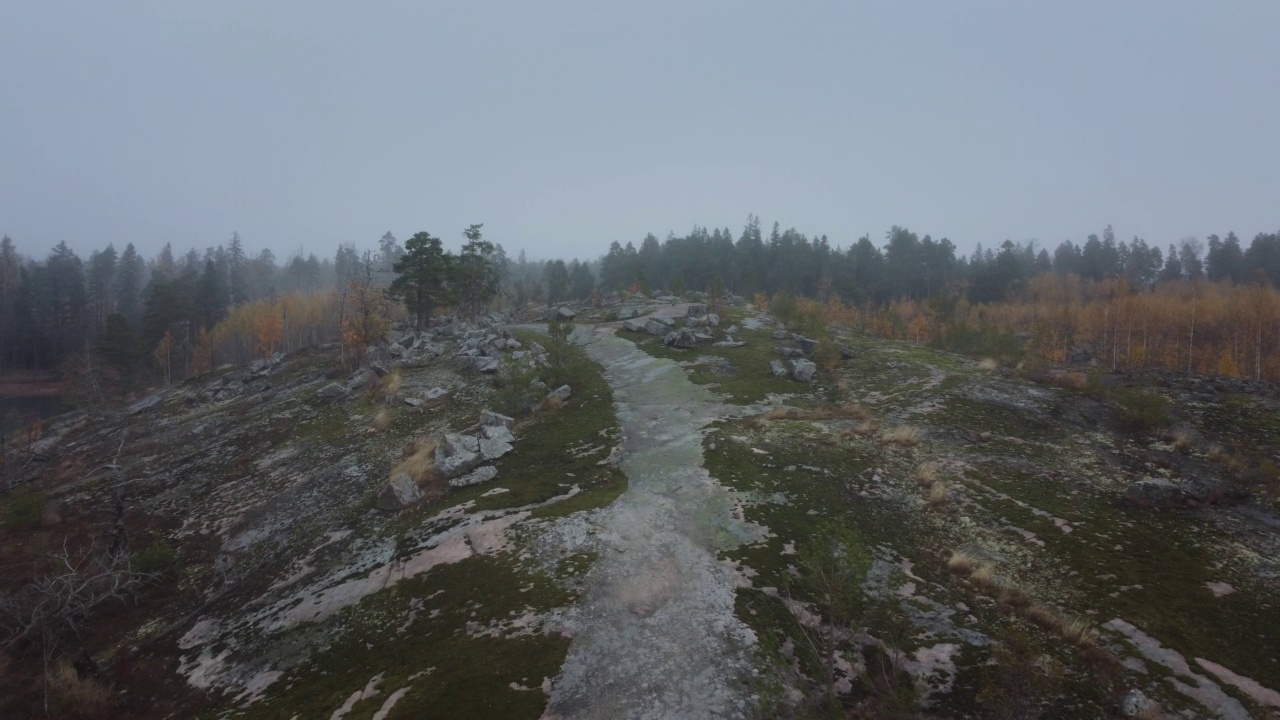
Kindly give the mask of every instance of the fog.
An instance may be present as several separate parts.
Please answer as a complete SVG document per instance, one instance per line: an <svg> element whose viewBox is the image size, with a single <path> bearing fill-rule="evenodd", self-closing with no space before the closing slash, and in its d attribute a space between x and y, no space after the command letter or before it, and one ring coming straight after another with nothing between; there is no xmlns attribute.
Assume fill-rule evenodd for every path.
<svg viewBox="0 0 1280 720"><path fill-rule="evenodd" d="M484 222L487 237L531 256L600 256L609 244L699 225L740 229L749 212L846 246L866 232L879 242L892 224L950 239L963 251L1004 240L1077 241L1111 223L1121 239L1138 235L1155 244L1232 229L1243 238L1280 227L1280 142L1277 138L1280 3L1260 0L1222 4L1182 2L976 3L640 3L379 3L370 8L335 2L111 3L78 2L4 3L0 12L0 230L36 257L62 239L78 252L131 241L147 256L169 241L178 249L222 244L237 230L251 249L270 247L283 257L301 248L328 256L344 240L371 248L387 229L403 238L425 228L456 248L467 223Z"/></svg>

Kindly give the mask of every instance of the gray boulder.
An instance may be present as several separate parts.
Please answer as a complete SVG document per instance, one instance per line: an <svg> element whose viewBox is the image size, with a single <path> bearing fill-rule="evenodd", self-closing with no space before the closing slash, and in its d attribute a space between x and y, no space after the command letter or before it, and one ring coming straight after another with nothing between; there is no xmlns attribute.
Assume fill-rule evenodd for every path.
<svg viewBox="0 0 1280 720"><path fill-rule="evenodd" d="M1136 481L1130 484L1125 493L1125 500L1137 506L1147 508L1162 508L1179 507L1185 504L1187 498L1178 484L1163 478L1153 478Z"/></svg>
<svg viewBox="0 0 1280 720"><path fill-rule="evenodd" d="M669 328L674 327L675 325L675 320L672 318L664 316L654 316L650 318L650 319Z"/></svg>
<svg viewBox="0 0 1280 720"><path fill-rule="evenodd" d="M348 390L343 385L334 382L325 386L317 391L317 396L323 399L330 400L334 400L347 396Z"/></svg>
<svg viewBox="0 0 1280 720"><path fill-rule="evenodd" d="M707 332L694 333L694 337L697 342L711 342L715 339L713 335Z"/></svg>
<svg viewBox="0 0 1280 720"><path fill-rule="evenodd" d="M633 307L624 307L618 309L617 316L618 320L625 320L637 317L638 313L637 309Z"/></svg>
<svg viewBox="0 0 1280 720"><path fill-rule="evenodd" d="M481 437L478 441L479 453L484 461L493 461L512 451L513 447L510 442L500 437ZM511 435L508 431L507 436Z"/></svg>
<svg viewBox="0 0 1280 720"><path fill-rule="evenodd" d="M424 395L425 400L430 403L445 401L449 396L449 391L440 387L433 387L425 392Z"/></svg>
<svg viewBox="0 0 1280 720"><path fill-rule="evenodd" d="M689 317L685 323L685 327L690 328L701 328L706 326L706 318L702 317Z"/></svg>
<svg viewBox="0 0 1280 720"><path fill-rule="evenodd" d="M645 324L645 331L652 335L664 335L670 330L670 326L661 322L656 318L649 318Z"/></svg>
<svg viewBox="0 0 1280 720"><path fill-rule="evenodd" d="M699 318L704 317L707 313L707 308L705 304L689 304L686 315L692 318Z"/></svg>
<svg viewBox="0 0 1280 720"><path fill-rule="evenodd" d="M1180 488L1187 498L1201 504L1210 505L1234 505L1250 500L1251 494L1247 491L1239 489L1219 480L1198 478L1188 478L1181 481Z"/></svg>
<svg viewBox="0 0 1280 720"><path fill-rule="evenodd" d="M785 377L788 375L788 371L782 362L778 360L771 360L770 365L771 371L774 377Z"/></svg>
<svg viewBox="0 0 1280 720"><path fill-rule="evenodd" d="M481 411L479 423L482 428L502 427L508 430L514 427L514 419L508 416L503 415L486 409Z"/></svg>
<svg viewBox="0 0 1280 720"><path fill-rule="evenodd" d="M1139 689L1131 689L1124 697L1121 703L1121 711L1124 716L1134 718L1143 716L1151 712L1156 703L1149 698Z"/></svg>
<svg viewBox="0 0 1280 720"><path fill-rule="evenodd" d="M628 319L623 324L623 329L630 332L641 332L646 331L647 322L639 319Z"/></svg>
<svg viewBox="0 0 1280 720"><path fill-rule="evenodd" d="M572 391L570 385L562 385L562 386L550 392L547 396L547 400L556 399L562 402L567 401L570 397Z"/></svg>
<svg viewBox="0 0 1280 720"><path fill-rule="evenodd" d="M775 352L776 352L784 357L791 358L796 358L803 357L804 354L800 349L782 346L775 346Z"/></svg>
<svg viewBox="0 0 1280 720"><path fill-rule="evenodd" d="M138 401L129 407L128 413L133 414L138 414L152 409L160 404L161 398L159 394L154 394Z"/></svg>
<svg viewBox="0 0 1280 720"><path fill-rule="evenodd" d="M815 340L805 337L796 335L798 336L794 336L794 340L799 346L802 352L806 355L810 355L816 351L819 343Z"/></svg>
<svg viewBox="0 0 1280 720"><path fill-rule="evenodd" d="M500 440L504 442L513 443L515 438L510 429L502 425L494 425L490 426L485 426L481 428L480 437L481 441L486 440Z"/></svg>
<svg viewBox="0 0 1280 720"><path fill-rule="evenodd" d="M686 328L677 331L673 331L668 334L664 340L664 344L674 347L687 349L696 347L698 343L698 339L697 334Z"/></svg>
<svg viewBox="0 0 1280 720"><path fill-rule="evenodd" d="M816 364L807 360L797 359L791 361L791 375L793 379L802 382L811 382L815 377L817 370Z"/></svg>
<svg viewBox="0 0 1280 720"><path fill-rule="evenodd" d="M480 357L475 359L474 368L480 372L485 373L496 373L500 366L500 359L493 357Z"/></svg>
<svg viewBox="0 0 1280 720"><path fill-rule="evenodd" d="M394 511L413 505L422 499L422 493L409 475L405 473L398 473L382 491L378 497L377 504L380 509Z"/></svg>
<svg viewBox="0 0 1280 720"><path fill-rule="evenodd" d="M476 437L451 433L446 434L436 450L435 463L438 470L447 478L457 477L475 468L482 460L480 453L479 441Z"/></svg>
<svg viewBox="0 0 1280 720"><path fill-rule="evenodd" d="M404 355L405 351L404 347L398 343L393 342L388 346L387 351L388 356L395 358L398 358Z"/></svg>
<svg viewBox="0 0 1280 720"><path fill-rule="evenodd" d="M498 473L496 468L492 466L483 466L463 476L450 480L450 487L465 487L491 481L496 478Z"/></svg>
<svg viewBox="0 0 1280 720"><path fill-rule="evenodd" d="M714 328L718 327L720 323L720 319L718 314L711 313L706 316L706 322L707 326Z"/></svg>
<svg viewBox="0 0 1280 720"><path fill-rule="evenodd" d="M420 406L424 403L424 400L420 398L410 396L403 399L403 402L407 405L411 407L416 408Z"/></svg>
<svg viewBox="0 0 1280 720"><path fill-rule="evenodd" d="M736 341L730 337L723 341L714 343L713 347L724 348L736 348L745 346L747 343Z"/></svg>
<svg viewBox="0 0 1280 720"><path fill-rule="evenodd" d="M557 319L562 321L573 320L576 316L576 312L567 307L561 306L554 311L553 315L553 319Z"/></svg>
<svg viewBox="0 0 1280 720"><path fill-rule="evenodd" d="M778 330L772 333L773 339L778 340L784 340L788 338L788 333L784 330Z"/></svg>

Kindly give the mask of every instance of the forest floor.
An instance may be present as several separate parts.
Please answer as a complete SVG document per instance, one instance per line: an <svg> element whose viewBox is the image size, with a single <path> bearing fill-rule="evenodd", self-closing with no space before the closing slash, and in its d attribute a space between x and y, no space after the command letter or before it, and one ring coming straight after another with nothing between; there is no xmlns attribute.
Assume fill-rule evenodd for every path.
<svg viewBox="0 0 1280 720"><path fill-rule="evenodd" d="M403 384L388 402L359 391L333 401L316 396L339 373L334 347L299 352L241 394L208 402L203 388L244 371L228 368L157 393L154 402L49 422L39 449L52 459L29 479L45 504L35 529L0 528L0 590L17 589L62 539L90 548L123 526L132 552L172 548L174 569L130 603L101 612L80 639L93 679L117 698L96 717L398 718L438 717L1119 717L1136 691L1177 717L1266 717L1280 711L1280 531L1273 463L1280 461L1280 394L1234 392L1231 386L1192 377L1025 375L946 352L838 332L850 355L834 377L809 384L772 376L775 321L740 308L728 309L720 325L739 324L740 347L667 348L659 336L621 331L607 308L582 314L575 335L586 362L567 403L516 422L514 451L496 461L497 479L389 513L376 502L406 445L417 437L464 430L503 399L501 384L456 366L449 355L403 368ZM1185 502L1166 508L1138 507L1124 499L1132 482L1154 478L1222 483L1254 493L1245 503ZM23 717L49 689L0 664L0 715ZM1167 399L1169 419L1140 429L1120 404L1131 390ZM402 402L436 386L451 391L446 404L411 407ZM679 318L686 305L657 305L644 311ZM393 418L384 431L373 427L383 409Z"/></svg>

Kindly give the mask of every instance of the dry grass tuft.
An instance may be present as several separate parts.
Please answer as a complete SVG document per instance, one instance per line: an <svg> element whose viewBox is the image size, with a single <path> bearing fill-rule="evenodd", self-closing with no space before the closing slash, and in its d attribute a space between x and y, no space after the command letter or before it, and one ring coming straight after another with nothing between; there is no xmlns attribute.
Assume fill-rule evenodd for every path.
<svg viewBox="0 0 1280 720"><path fill-rule="evenodd" d="M1020 610L1029 607L1031 603L1031 598L1025 591L1013 585L1003 583L999 583L996 592L996 599L1000 603Z"/></svg>
<svg viewBox="0 0 1280 720"><path fill-rule="evenodd" d="M975 567L969 575L969 579L975 586L984 591L988 591L996 586L996 576L994 566L988 563L981 563Z"/></svg>
<svg viewBox="0 0 1280 720"><path fill-rule="evenodd" d="M1207 450L1207 456L1210 460L1217 461L1223 461L1228 455L1226 448L1222 445L1218 443L1212 443Z"/></svg>
<svg viewBox="0 0 1280 720"><path fill-rule="evenodd" d="M419 486L428 502L441 496L447 491L447 484L435 465L435 451L438 445L438 439L431 437L419 437L408 444L402 451L402 460L390 471L389 478L393 479L402 474L406 474Z"/></svg>
<svg viewBox="0 0 1280 720"><path fill-rule="evenodd" d="M1030 622L1044 630L1054 632L1060 632L1063 625L1063 621L1059 614L1053 609L1043 605L1037 604L1033 604L1023 612L1023 616Z"/></svg>
<svg viewBox="0 0 1280 720"><path fill-rule="evenodd" d="M378 393L381 398L387 398L394 397L401 389L403 382L403 378L399 368L393 368L382 380L378 387Z"/></svg>
<svg viewBox="0 0 1280 720"><path fill-rule="evenodd" d="M71 664L63 661L54 671L50 679L56 703L61 711L59 715L65 717L90 718L101 717L107 714L112 703L112 693L99 682L91 678L82 678Z"/></svg>
<svg viewBox="0 0 1280 720"><path fill-rule="evenodd" d="M915 427L903 425L892 428L883 432L881 436L881 442L906 446L914 446L920 443L922 438L921 433Z"/></svg>
<svg viewBox="0 0 1280 720"><path fill-rule="evenodd" d="M558 411L564 406L565 402L558 396L553 396L545 399L541 405L541 409L545 411Z"/></svg>
<svg viewBox="0 0 1280 720"><path fill-rule="evenodd" d="M1095 645L1095 634L1090 623L1080 618L1062 621L1059 631L1060 636L1065 640L1081 647Z"/></svg>
<svg viewBox="0 0 1280 720"><path fill-rule="evenodd" d="M947 562L947 567L950 572L957 575L968 575L972 573L978 562L976 558L962 551L953 551Z"/></svg>
<svg viewBox="0 0 1280 720"><path fill-rule="evenodd" d="M941 482L936 482L931 488L928 497L927 503L930 508L937 508L946 504L950 498L949 489L948 484Z"/></svg>
<svg viewBox="0 0 1280 720"><path fill-rule="evenodd" d="M855 425L847 428L842 432L842 436L849 439L874 435L879 431L881 425L878 420L871 419L859 422Z"/></svg>
<svg viewBox="0 0 1280 720"><path fill-rule="evenodd" d="M391 425L393 417L391 411L386 408L382 408L373 417L371 421L371 427L378 432L385 432Z"/></svg>
<svg viewBox="0 0 1280 720"><path fill-rule="evenodd" d="M999 366L997 361L992 358L983 358L978 364L978 369L985 372L991 372L997 370Z"/></svg>
<svg viewBox="0 0 1280 720"><path fill-rule="evenodd" d="M942 468L942 463L935 461L927 461L917 466L916 473L916 479L919 484L924 487L929 487L933 485L937 479Z"/></svg>
<svg viewBox="0 0 1280 720"><path fill-rule="evenodd" d="M811 420L854 419L865 422L873 419L874 415L870 410L856 403L848 402L839 404L830 404L806 408L801 408L786 406L775 407L756 417L764 421L789 420Z"/></svg>

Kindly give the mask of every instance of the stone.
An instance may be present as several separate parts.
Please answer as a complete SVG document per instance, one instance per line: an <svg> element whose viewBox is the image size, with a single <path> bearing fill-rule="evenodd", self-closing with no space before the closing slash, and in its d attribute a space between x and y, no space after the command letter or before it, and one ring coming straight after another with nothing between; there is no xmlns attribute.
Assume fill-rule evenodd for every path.
<svg viewBox="0 0 1280 720"><path fill-rule="evenodd" d="M479 442L474 438L470 438L475 444L475 450L460 450L448 455L442 448L437 448L436 457L436 468L445 478L453 478L461 475L471 470L480 464L482 460L479 450Z"/></svg>
<svg viewBox="0 0 1280 720"><path fill-rule="evenodd" d="M1130 484L1125 492L1125 500L1140 507L1149 508L1163 508L1178 507L1184 505L1187 498L1179 485L1169 480L1162 478L1153 478L1136 481Z"/></svg>
<svg viewBox="0 0 1280 720"><path fill-rule="evenodd" d="M496 468L492 466L483 466L461 477L450 480L450 487L465 487L491 481L497 477L498 472Z"/></svg>
<svg viewBox="0 0 1280 720"><path fill-rule="evenodd" d="M248 373L257 374L266 370L268 364L265 359L260 359L253 362L249 367Z"/></svg>
<svg viewBox="0 0 1280 720"><path fill-rule="evenodd" d="M346 396L348 391L343 385L333 382L318 390L317 394L320 398L328 400L335 400Z"/></svg>
<svg viewBox="0 0 1280 720"><path fill-rule="evenodd" d="M572 391L570 385L562 385L562 386L550 392L547 396L547 400L556 399L562 402L567 401L570 397Z"/></svg>
<svg viewBox="0 0 1280 720"><path fill-rule="evenodd" d="M481 440L499 440L510 443L514 442L515 438L511 431L508 427L501 425L492 425L481 427Z"/></svg>
<svg viewBox="0 0 1280 720"><path fill-rule="evenodd" d="M437 449L443 452L446 457L465 453L478 451L478 439L472 436L455 433L446 433Z"/></svg>
<svg viewBox="0 0 1280 720"><path fill-rule="evenodd" d="M562 321L575 319L576 315L576 312L566 307L561 306L554 313L554 318Z"/></svg>
<svg viewBox="0 0 1280 720"><path fill-rule="evenodd" d="M686 315L691 318L701 318L707 314L707 308L705 304L690 304L687 309Z"/></svg>
<svg viewBox="0 0 1280 720"><path fill-rule="evenodd" d="M403 402L407 405L415 408L422 405L424 401L420 398L414 397L404 397Z"/></svg>
<svg viewBox="0 0 1280 720"><path fill-rule="evenodd" d="M679 334L675 331L669 331L662 341L665 346L672 346L674 345Z"/></svg>
<svg viewBox="0 0 1280 720"><path fill-rule="evenodd" d="M378 362L374 362L370 364L369 369L373 371L378 378L384 377L389 373L388 369L382 364Z"/></svg>
<svg viewBox="0 0 1280 720"><path fill-rule="evenodd" d="M424 392L424 397L427 402L437 402L447 400L450 394L448 390L440 387L434 387Z"/></svg>
<svg viewBox="0 0 1280 720"><path fill-rule="evenodd" d="M673 318L662 316L655 316L650 318L648 318L655 322L663 325L669 328L675 327L675 322Z"/></svg>
<svg viewBox="0 0 1280 720"><path fill-rule="evenodd" d="M131 414L138 414L152 409L161 403L161 398L159 394L154 394L142 399L130 406L128 412Z"/></svg>
<svg viewBox="0 0 1280 720"><path fill-rule="evenodd" d="M1121 703L1121 708L1122 714L1126 717L1138 717L1143 716L1151 711L1155 703L1149 698L1139 689L1131 689L1124 697Z"/></svg>
<svg viewBox="0 0 1280 720"><path fill-rule="evenodd" d="M389 511L395 511L412 505L421 500L423 496L416 484L407 473L399 473L388 484L379 495L377 503L379 508Z"/></svg>
<svg viewBox="0 0 1280 720"><path fill-rule="evenodd" d="M689 329L685 328L677 331L673 331L669 333L664 340L664 344L674 347L687 349L696 347L699 341L697 335Z"/></svg>
<svg viewBox="0 0 1280 720"><path fill-rule="evenodd" d="M483 437L478 440L479 453L485 462L495 460L512 451L514 447L507 441L500 438L491 438Z"/></svg>
<svg viewBox="0 0 1280 720"><path fill-rule="evenodd" d="M791 375L793 379L802 382L811 382L815 377L817 370L816 364L807 360L797 359L791 361Z"/></svg>
<svg viewBox="0 0 1280 720"><path fill-rule="evenodd" d="M706 319L702 317L691 317L686 320L685 327L690 328L701 328L706 326Z"/></svg>
<svg viewBox="0 0 1280 720"><path fill-rule="evenodd" d="M733 338L727 338L726 340L714 343L712 347L725 348L736 348L745 346L747 343L733 340Z"/></svg>
<svg viewBox="0 0 1280 720"><path fill-rule="evenodd" d="M502 427L508 430L513 429L515 420L511 417L496 413L486 409L481 411L479 423L483 428Z"/></svg>
<svg viewBox="0 0 1280 720"><path fill-rule="evenodd" d="M645 324L645 331L652 335L664 335L670 330L669 326L660 322L655 318L649 318Z"/></svg>
<svg viewBox="0 0 1280 720"><path fill-rule="evenodd" d="M773 339L778 340L784 340L788 338L788 333L784 330L778 330L772 333Z"/></svg>
<svg viewBox="0 0 1280 720"><path fill-rule="evenodd" d="M815 340L801 336L795 336L794 340L799 346L802 352L806 355L810 355L816 351L819 343Z"/></svg>
<svg viewBox="0 0 1280 720"><path fill-rule="evenodd" d="M618 320L626 320L637 317L638 313L637 309L633 307L624 307L618 309L617 316Z"/></svg>
<svg viewBox="0 0 1280 720"><path fill-rule="evenodd" d="M715 340L714 336L706 332L694 333L694 338L696 342L711 342Z"/></svg>
<svg viewBox="0 0 1280 720"><path fill-rule="evenodd" d="M782 362L778 360L771 360L770 365L771 371L774 377L785 377L788 375L788 371Z"/></svg>
<svg viewBox="0 0 1280 720"><path fill-rule="evenodd" d="M499 358L487 357L475 358L474 368L483 373L496 373L501 365Z"/></svg>
<svg viewBox="0 0 1280 720"><path fill-rule="evenodd" d="M1234 487L1227 483L1214 479L1188 478L1182 480L1179 485L1180 489L1187 498L1199 503L1209 505L1237 505L1250 499L1251 493Z"/></svg>
<svg viewBox="0 0 1280 720"><path fill-rule="evenodd" d="M718 327L720 323L720 319L718 314L713 313L709 313L706 317L706 323L708 327L714 328Z"/></svg>
<svg viewBox="0 0 1280 720"><path fill-rule="evenodd" d="M841 346L841 353L844 360L852 359L856 354L855 350L847 346Z"/></svg>
<svg viewBox="0 0 1280 720"><path fill-rule="evenodd" d="M731 326L726 330L726 334L732 336L736 336L740 332L740 328L736 324Z"/></svg>
<svg viewBox="0 0 1280 720"><path fill-rule="evenodd" d="M536 341L529 346L529 351L537 355L544 355L546 352L545 348Z"/></svg>
<svg viewBox="0 0 1280 720"><path fill-rule="evenodd" d="M401 357L405 352L405 348L398 343L393 342L388 346L387 351L388 356L395 358Z"/></svg>
<svg viewBox="0 0 1280 720"><path fill-rule="evenodd" d="M775 352L787 358L796 358L803 357L804 354L800 349L782 346L775 346Z"/></svg>
<svg viewBox="0 0 1280 720"><path fill-rule="evenodd" d="M646 330L647 321L637 319L628 319L623 324L623 329L630 332L642 332Z"/></svg>

